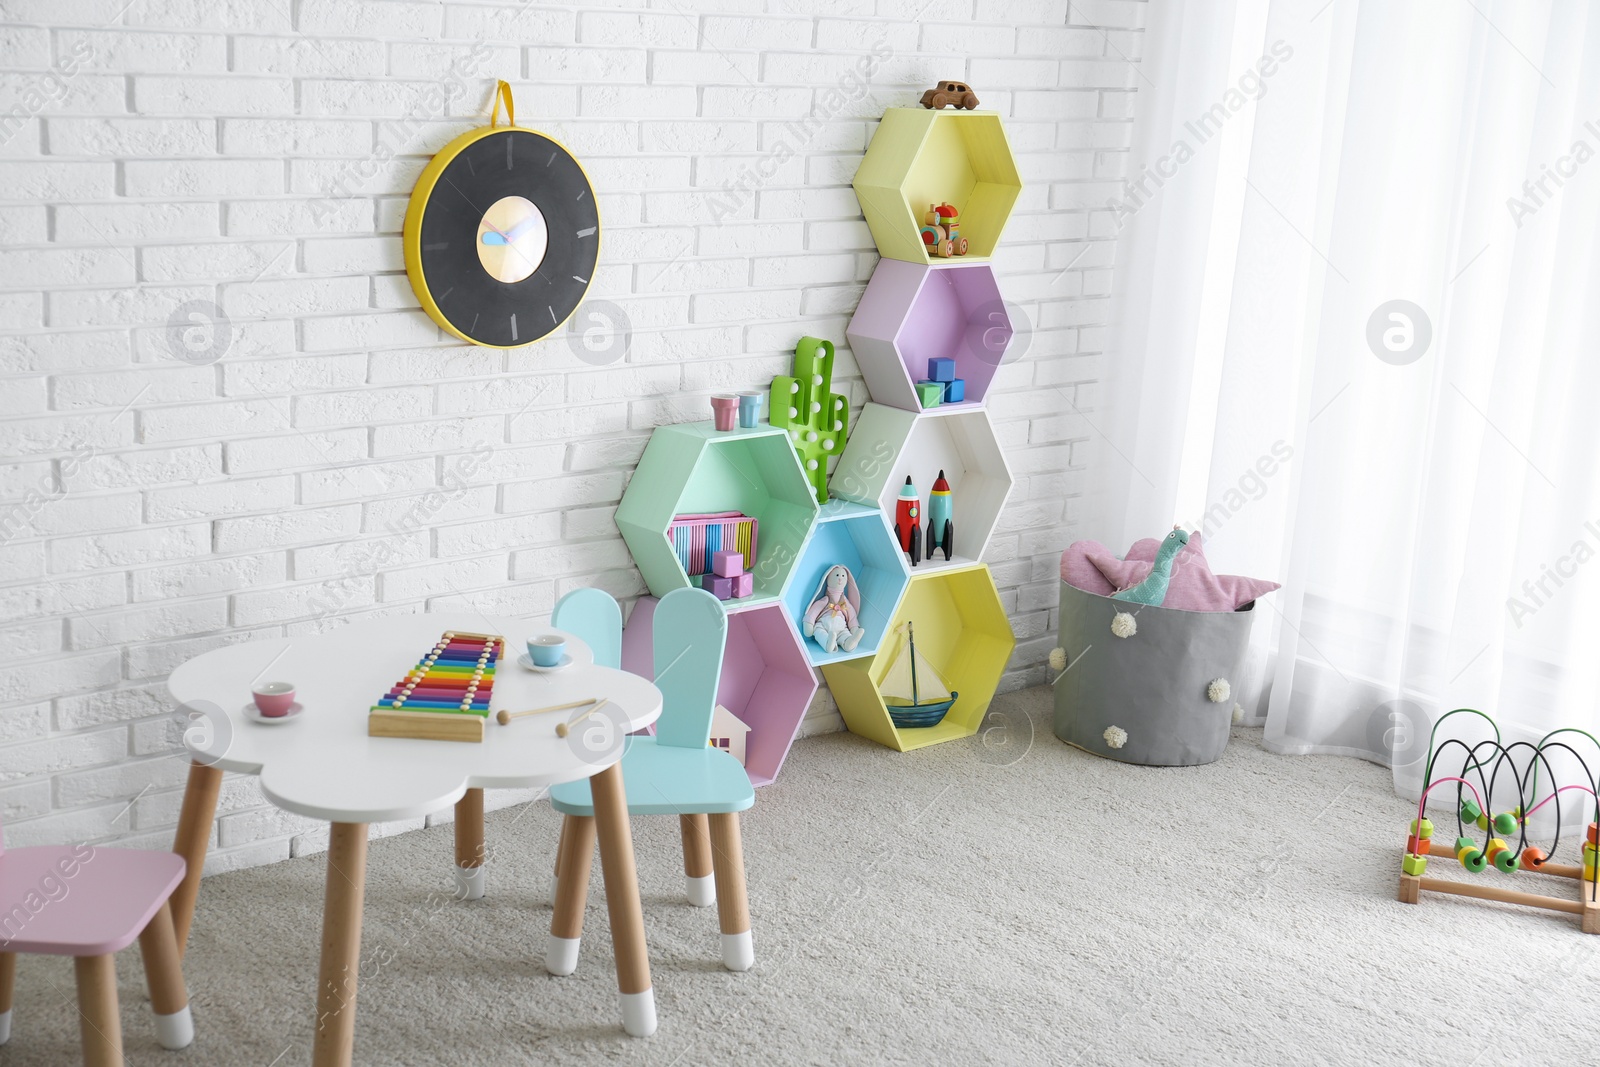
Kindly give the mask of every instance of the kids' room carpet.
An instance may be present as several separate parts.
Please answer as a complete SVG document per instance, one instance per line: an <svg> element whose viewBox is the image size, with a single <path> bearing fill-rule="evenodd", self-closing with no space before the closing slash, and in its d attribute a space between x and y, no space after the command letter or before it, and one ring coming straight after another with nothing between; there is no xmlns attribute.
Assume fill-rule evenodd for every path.
<svg viewBox="0 0 1600 1067"><path fill-rule="evenodd" d="M1259 730L1237 729L1221 762L1196 769L1135 769L1061 745L1049 731L1049 691L1037 688L997 698L987 735L901 755L845 733L802 740L743 821L758 963L749 974L729 974L719 964L716 911L683 902L677 819L640 817L633 822L661 1029L645 1041L622 1034L597 860L578 973L558 980L542 970L557 819L543 800L489 814L489 896L468 904L447 898L453 841L449 825L374 841L370 850L355 1062L380 1065L989 1063L1116 1064L1573 1064L1593 1062L1600 1022L1587 1003L1600 987L1600 938L1581 935L1574 916L1426 894L1417 907L1394 900L1409 805L1393 794L1387 769L1346 757L1279 757L1261 750ZM167 1054L156 1045L136 947L117 960L129 1064L279 1066L309 1063L325 857L319 855L205 879L185 964L198 1034L189 1051ZM79 1060L70 962L25 956L19 962L13 1034L0 1066L61 1065Z"/></svg>

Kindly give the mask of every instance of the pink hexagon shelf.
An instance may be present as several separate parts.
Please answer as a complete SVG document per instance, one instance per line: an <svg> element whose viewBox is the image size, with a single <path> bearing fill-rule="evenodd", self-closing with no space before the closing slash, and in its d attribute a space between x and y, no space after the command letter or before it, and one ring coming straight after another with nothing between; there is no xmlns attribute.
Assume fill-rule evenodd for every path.
<svg viewBox="0 0 1600 1067"><path fill-rule="evenodd" d="M980 407L1012 336L1012 327L991 268L986 264L933 266L883 258L877 266L846 334L874 401L910 411L923 410L914 383L928 378L930 358L953 359L956 376L965 382L965 399L958 404L934 406Z"/></svg>
<svg viewBox="0 0 1600 1067"><path fill-rule="evenodd" d="M782 604L771 602L728 613L728 636L716 700L750 729L745 736L745 768L753 785L762 787L775 779L818 687L818 680ZM657 598L643 596L635 605L623 633L622 663L625 670L646 678L654 679L651 630Z"/></svg>

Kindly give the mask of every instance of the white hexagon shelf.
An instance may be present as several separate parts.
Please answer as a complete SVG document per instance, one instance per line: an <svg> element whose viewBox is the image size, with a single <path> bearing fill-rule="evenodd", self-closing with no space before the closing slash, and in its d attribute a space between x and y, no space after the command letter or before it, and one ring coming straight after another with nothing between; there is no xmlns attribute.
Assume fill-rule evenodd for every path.
<svg viewBox="0 0 1600 1067"><path fill-rule="evenodd" d="M992 270L987 264L931 266L881 258L846 331L851 347L874 401L910 411L924 410L914 383L929 379L931 359L942 358L953 361L955 376L963 382L964 398L958 404L970 407L981 406L1012 337L1012 326ZM941 402L934 407L958 406Z"/></svg>
<svg viewBox="0 0 1600 1067"><path fill-rule="evenodd" d="M963 566L980 561L1014 482L985 409L968 407L933 408L919 414L876 403L867 403L859 415L829 486L834 495L880 508L892 523L902 486L909 475L922 505L924 524L929 490L941 469L950 485L954 551L947 561L942 551L911 569L913 575L926 570Z"/></svg>
<svg viewBox="0 0 1600 1067"><path fill-rule="evenodd" d="M753 575L753 596L726 601L730 611L779 602L809 535L819 507L786 431L769 426L719 431L709 422L660 426L654 431L614 518L651 593L657 598L676 588L699 585L698 576L691 580L667 534L676 515L740 512L757 520L755 560L746 563Z"/></svg>

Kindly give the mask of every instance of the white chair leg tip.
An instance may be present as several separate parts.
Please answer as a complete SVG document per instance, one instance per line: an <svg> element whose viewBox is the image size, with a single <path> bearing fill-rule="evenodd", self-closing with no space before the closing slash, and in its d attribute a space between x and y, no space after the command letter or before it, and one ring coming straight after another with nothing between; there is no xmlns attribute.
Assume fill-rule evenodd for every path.
<svg viewBox="0 0 1600 1067"><path fill-rule="evenodd" d="M715 880L713 874L700 877L686 876L686 892L689 903L696 907L708 907L714 904L716 900Z"/></svg>
<svg viewBox="0 0 1600 1067"><path fill-rule="evenodd" d="M0 1045L6 1044L9 1040L11 1030L12 1014L12 1010L8 1010L4 1012L0 1012Z"/></svg>
<svg viewBox="0 0 1600 1067"><path fill-rule="evenodd" d="M482 866L471 868L456 866L454 870L455 894L457 900L477 900L484 897L486 885L486 869Z"/></svg>
<svg viewBox="0 0 1600 1067"><path fill-rule="evenodd" d="M642 992L634 994L620 994L621 1007L625 1032L634 1037L649 1037L657 1030L657 1019L652 988Z"/></svg>
<svg viewBox="0 0 1600 1067"><path fill-rule="evenodd" d="M553 935L548 938L545 965L548 972L556 976L568 976L574 972L578 962L581 938L560 938Z"/></svg>
<svg viewBox="0 0 1600 1067"><path fill-rule="evenodd" d="M751 930L740 933L721 935L723 963L728 970L740 972L750 969L754 962L753 938Z"/></svg>
<svg viewBox="0 0 1600 1067"><path fill-rule="evenodd" d="M158 1043L165 1049L176 1050L187 1048L193 1041L195 1033L190 1007L186 1006L177 1012L165 1015L157 1014L155 1018Z"/></svg>

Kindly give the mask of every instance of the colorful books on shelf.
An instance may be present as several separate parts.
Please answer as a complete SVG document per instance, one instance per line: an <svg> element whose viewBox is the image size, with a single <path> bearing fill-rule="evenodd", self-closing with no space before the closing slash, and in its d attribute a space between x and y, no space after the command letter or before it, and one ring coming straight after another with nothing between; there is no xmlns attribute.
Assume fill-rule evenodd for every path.
<svg viewBox="0 0 1600 1067"><path fill-rule="evenodd" d="M737 511L676 515L668 529L667 536L686 575L693 577L714 572L716 554L723 550L738 551L743 555L745 569L752 567L755 561L758 523L756 519Z"/></svg>

